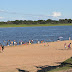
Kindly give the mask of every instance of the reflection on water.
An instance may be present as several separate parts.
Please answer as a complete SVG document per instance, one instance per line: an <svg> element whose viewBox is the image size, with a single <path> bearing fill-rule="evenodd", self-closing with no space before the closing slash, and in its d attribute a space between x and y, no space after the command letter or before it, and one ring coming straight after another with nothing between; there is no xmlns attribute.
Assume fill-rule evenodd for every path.
<svg viewBox="0 0 72 72"><path fill-rule="evenodd" d="M11 41L16 40L18 42L22 40L26 42L28 42L28 41L33 39L35 43L36 41L37 40L42 41L40 40L49 41L56 41L60 36L64 37L60 40L68 40L69 36L70 37L72 38L72 26L49 26L47 27L18 27L10 28L12 27L8 28L0 28L0 43L3 43L3 40L8 41L9 40L13 40Z"/></svg>

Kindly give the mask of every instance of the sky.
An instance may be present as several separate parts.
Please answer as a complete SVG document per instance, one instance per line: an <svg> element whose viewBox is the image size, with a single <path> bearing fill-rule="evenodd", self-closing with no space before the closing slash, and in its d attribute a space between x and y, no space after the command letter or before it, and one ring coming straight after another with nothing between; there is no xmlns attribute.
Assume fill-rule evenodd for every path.
<svg viewBox="0 0 72 72"><path fill-rule="evenodd" d="M65 19L72 19L72 0L0 0L0 21L7 21L22 20L45 20L50 19L54 20Z"/></svg>

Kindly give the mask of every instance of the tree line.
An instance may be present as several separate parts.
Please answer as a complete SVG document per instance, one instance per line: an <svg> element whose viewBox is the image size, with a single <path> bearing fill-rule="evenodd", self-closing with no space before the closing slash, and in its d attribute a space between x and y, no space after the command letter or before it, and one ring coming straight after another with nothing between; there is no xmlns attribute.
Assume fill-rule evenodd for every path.
<svg viewBox="0 0 72 72"><path fill-rule="evenodd" d="M49 19L47 20L39 20L35 21L29 20L18 20L12 21L2 22L4 21L0 22L0 24L65 24L72 23L72 20L70 19L60 19L57 21L58 20L53 20Z"/></svg>

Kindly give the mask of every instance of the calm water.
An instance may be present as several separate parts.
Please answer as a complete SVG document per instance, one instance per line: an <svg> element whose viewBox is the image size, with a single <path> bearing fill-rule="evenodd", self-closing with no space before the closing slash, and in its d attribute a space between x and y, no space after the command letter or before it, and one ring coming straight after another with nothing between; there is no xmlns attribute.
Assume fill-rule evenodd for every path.
<svg viewBox="0 0 72 72"><path fill-rule="evenodd" d="M25 42L27 42L32 39L34 40L34 44L38 39L39 41L43 40L48 42L51 41L56 41L60 36L64 37L60 40L68 40L68 39L70 36L72 40L72 26L49 26L47 27L18 27L10 28L12 27L8 28L0 28L0 43L3 43L3 40L8 41L9 40L13 40L11 41L16 40L17 42L23 40Z"/></svg>

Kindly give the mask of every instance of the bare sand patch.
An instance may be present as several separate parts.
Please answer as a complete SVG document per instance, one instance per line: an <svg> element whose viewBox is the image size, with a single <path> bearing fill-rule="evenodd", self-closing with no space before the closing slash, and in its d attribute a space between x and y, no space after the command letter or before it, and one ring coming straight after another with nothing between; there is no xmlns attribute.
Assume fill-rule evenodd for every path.
<svg viewBox="0 0 72 72"><path fill-rule="evenodd" d="M35 67L38 66L47 66L45 65L49 66L58 65L57 62L62 62L71 57L72 55L72 49L65 49L64 47L64 43L66 42L68 46L69 42L70 43L72 43L72 41L72 40L68 40L70 41L63 41L53 42L46 43L44 47L44 43L38 44L25 45L15 46L11 46L7 47L6 45L4 52L5 53L0 53L0 72L19 72L18 69L25 70L31 72L35 72L40 68ZM72 48L72 44L71 45Z"/></svg>

